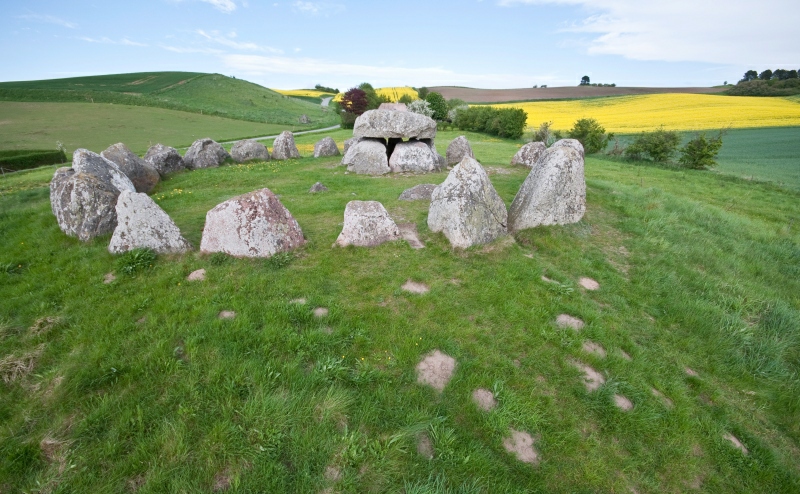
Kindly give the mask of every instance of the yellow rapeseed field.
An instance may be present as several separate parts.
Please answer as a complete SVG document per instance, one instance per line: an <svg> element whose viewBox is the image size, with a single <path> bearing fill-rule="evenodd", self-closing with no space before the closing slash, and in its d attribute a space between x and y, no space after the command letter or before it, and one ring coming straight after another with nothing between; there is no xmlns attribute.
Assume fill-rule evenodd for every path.
<svg viewBox="0 0 800 494"><path fill-rule="evenodd" d="M302 89L294 90L288 90L274 89L272 90L286 96L316 97L321 97L328 96L332 93L321 92L323 91Z"/></svg>
<svg viewBox="0 0 800 494"><path fill-rule="evenodd" d="M568 130L579 118L595 118L608 132L623 133L633 133L653 130L662 125L669 130L695 130L718 129L726 127L737 128L800 126L800 101L787 98L763 97L747 97L693 94L654 94L647 95L560 101L542 101L491 105L502 108L523 108L527 113L527 126L537 128L541 122L553 121L553 129Z"/></svg>
<svg viewBox="0 0 800 494"><path fill-rule="evenodd" d="M376 92L378 95L387 97L391 102L397 102L402 96L407 94L413 98L411 99L418 99L418 95L417 91L410 87L385 87L383 88L377 88ZM339 93L334 97L333 101L341 101L344 93Z"/></svg>

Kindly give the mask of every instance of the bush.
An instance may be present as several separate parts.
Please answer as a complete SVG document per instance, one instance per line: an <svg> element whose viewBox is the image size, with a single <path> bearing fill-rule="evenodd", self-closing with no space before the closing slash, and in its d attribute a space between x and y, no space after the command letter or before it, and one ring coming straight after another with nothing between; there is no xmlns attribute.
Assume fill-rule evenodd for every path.
<svg viewBox="0 0 800 494"><path fill-rule="evenodd" d="M57 150L18 150L0 151L0 169L17 171L34 168L41 166L49 165L66 162L66 155L62 148Z"/></svg>
<svg viewBox="0 0 800 494"><path fill-rule="evenodd" d="M341 123L341 127L345 129L352 129L357 117L369 109L369 103L367 93L363 90L359 88L352 88L343 95L342 100L337 104L341 109L340 113Z"/></svg>
<svg viewBox="0 0 800 494"><path fill-rule="evenodd" d="M426 87L422 87L417 90L419 99L425 100L427 96L429 93L429 89Z"/></svg>
<svg viewBox="0 0 800 494"><path fill-rule="evenodd" d="M457 98L453 98L446 101L449 109L455 109L461 107L468 106L467 102L461 99Z"/></svg>
<svg viewBox="0 0 800 494"><path fill-rule="evenodd" d="M454 124L461 130L485 133L511 139L518 139L523 135L527 119L527 114L523 109L504 108L500 109L487 106L474 106L457 112Z"/></svg>
<svg viewBox="0 0 800 494"><path fill-rule="evenodd" d="M408 105L408 110L411 112L421 114L429 117L433 117L433 110L428 102L424 100L416 100Z"/></svg>
<svg viewBox="0 0 800 494"><path fill-rule="evenodd" d="M455 107L448 111L448 113L447 120L452 123L456 120L458 112L469 108L468 104L463 104L463 105Z"/></svg>
<svg viewBox="0 0 800 494"><path fill-rule="evenodd" d="M651 132L644 132L638 135L634 140L625 150L625 157L632 159L642 159L649 158L656 162L665 162L669 161L676 151L680 141L679 135L674 131L666 131L663 126Z"/></svg>
<svg viewBox="0 0 800 494"><path fill-rule="evenodd" d="M583 118L576 121L572 128L568 133L569 137L578 140L583 146L586 154L591 154L596 153L602 150L607 146L609 141L614 135L610 133L606 135L604 127L601 126L598 121L592 118Z"/></svg>
<svg viewBox="0 0 800 494"><path fill-rule="evenodd" d="M425 99L430 105L430 106L433 111L433 120L442 121L446 119L449 110L446 99L439 93L435 92L430 92Z"/></svg>
<svg viewBox="0 0 800 494"><path fill-rule="evenodd" d="M315 84L315 89L319 91L337 94L340 92L338 91L340 90L329 87L323 86L319 84Z"/></svg>
<svg viewBox="0 0 800 494"><path fill-rule="evenodd" d="M678 162L684 167L694 169L704 169L713 167L717 165L716 159L719 151L722 145L722 137L725 133L721 130L716 137L707 139L704 132L699 133L680 150L681 156Z"/></svg>
<svg viewBox="0 0 800 494"><path fill-rule="evenodd" d="M551 129L552 125L552 122L543 122L535 132L533 133L531 141L534 142L542 142L548 147L558 140L562 138L561 131Z"/></svg>
<svg viewBox="0 0 800 494"><path fill-rule="evenodd" d="M408 94L404 94L399 98L398 103L402 103L407 105L413 102L414 98L410 95Z"/></svg>
<svg viewBox="0 0 800 494"><path fill-rule="evenodd" d="M742 82L740 81L737 85L726 91L727 95L740 96L787 96L800 94L800 79L790 79L780 80L773 79L769 80L754 80Z"/></svg>

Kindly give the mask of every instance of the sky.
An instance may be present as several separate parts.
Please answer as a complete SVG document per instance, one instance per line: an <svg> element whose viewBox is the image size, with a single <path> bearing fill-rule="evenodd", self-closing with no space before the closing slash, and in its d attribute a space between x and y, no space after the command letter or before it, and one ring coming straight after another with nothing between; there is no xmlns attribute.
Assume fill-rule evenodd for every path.
<svg viewBox="0 0 800 494"><path fill-rule="evenodd" d="M33 80L132 72L177 71L220 73L279 89L309 88L319 84L344 90L367 81L376 87L452 85L485 88L519 88L537 85L574 86L586 75L595 83L612 83L623 86L687 87L735 83L748 70L800 69L800 44L797 40L800 0L523 0L454 0L389 2L346 0L316 1L204 0L29 0L23 1L0 0L0 81Z"/></svg>

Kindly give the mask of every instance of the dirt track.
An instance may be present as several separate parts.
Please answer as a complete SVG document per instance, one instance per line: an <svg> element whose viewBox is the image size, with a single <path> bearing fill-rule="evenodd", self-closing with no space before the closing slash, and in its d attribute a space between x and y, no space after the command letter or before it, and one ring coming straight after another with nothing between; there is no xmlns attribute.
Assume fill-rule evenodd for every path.
<svg viewBox="0 0 800 494"><path fill-rule="evenodd" d="M724 87L692 87L670 88L638 87L600 87L586 86L538 88L500 89L483 89L443 86L438 87L429 87L429 90L441 93L447 99L458 98L470 103L497 103L515 101L583 98L607 96L614 96L671 93L710 94L719 93L728 89Z"/></svg>

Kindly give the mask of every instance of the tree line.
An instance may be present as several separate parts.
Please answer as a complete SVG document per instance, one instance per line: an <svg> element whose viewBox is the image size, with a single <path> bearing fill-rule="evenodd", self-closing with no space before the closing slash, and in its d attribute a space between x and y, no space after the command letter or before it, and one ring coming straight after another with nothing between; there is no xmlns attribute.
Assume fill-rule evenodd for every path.
<svg viewBox="0 0 800 494"><path fill-rule="evenodd" d="M774 71L767 69L759 73L755 70L749 70L744 73L744 77L739 82L739 83L757 80L762 80L766 81L771 80L779 80L798 79L798 70L794 70L778 69Z"/></svg>

